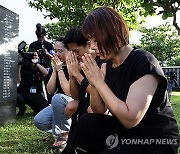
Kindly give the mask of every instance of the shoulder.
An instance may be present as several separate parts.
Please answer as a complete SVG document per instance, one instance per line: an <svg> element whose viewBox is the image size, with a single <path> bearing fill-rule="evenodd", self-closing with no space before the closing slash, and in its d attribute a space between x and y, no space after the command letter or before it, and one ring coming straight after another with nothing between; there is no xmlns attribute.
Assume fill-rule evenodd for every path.
<svg viewBox="0 0 180 154"><path fill-rule="evenodd" d="M145 64L149 64L151 65L158 66L159 68L159 63L155 56L151 53L142 49L138 48L136 48L132 51L131 58L130 57L131 61L137 64L141 65Z"/></svg>
<svg viewBox="0 0 180 154"><path fill-rule="evenodd" d="M31 43L29 47L30 48L36 48L37 44L38 46L38 41L35 41Z"/></svg>
<svg viewBox="0 0 180 154"><path fill-rule="evenodd" d="M45 44L49 46L53 46L51 45L53 44L47 41L44 41L44 45Z"/></svg>
<svg viewBox="0 0 180 154"><path fill-rule="evenodd" d="M35 41L30 44L31 45L38 44L38 41Z"/></svg>
<svg viewBox="0 0 180 154"><path fill-rule="evenodd" d="M164 74L162 69L159 63L159 62L153 54L147 51L140 49L136 49L133 54L132 59L131 57L132 63L130 64L131 66L131 70L133 75L137 77L134 78L137 79L147 74L152 74L160 76L164 78Z"/></svg>

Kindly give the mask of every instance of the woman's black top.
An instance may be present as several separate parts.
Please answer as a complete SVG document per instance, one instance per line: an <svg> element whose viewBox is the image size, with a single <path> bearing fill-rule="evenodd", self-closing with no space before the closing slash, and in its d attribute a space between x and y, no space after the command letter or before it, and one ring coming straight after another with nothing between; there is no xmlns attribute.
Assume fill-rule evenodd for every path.
<svg viewBox="0 0 180 154"><path fill-rule="evenodd" d="M129 129L125 129L125 136L131 138L173 138L178 139L178 129L176 121L174 117L171 105L170 105L166 89L167 87L167 81L161 68L157 60L150 52L144 51L140 49L134 48L133 50L121 65L115 68L112 68L112 64L108 62L107 68L106 77L105 81L116 96L123 101L126 102L126 100L130 86L136 81L142 77L147 74L152 74L156 75L160 77L160 83L157 88L150 104L149 108L144 117L138 125L133 128ZM133 102L136 103L136 100Z"/></svg>
<svg viewBox="0 0 180 154"><path fill-rule="evenodd" d="M64 94L64 92L60 84L59 77L58 78L58 74L57 72L56 85L56 89L57 87L56 93L60 93ZM68 73L67 66L63 66L63 69L66 79L69 80L69 74Z"/></svg>

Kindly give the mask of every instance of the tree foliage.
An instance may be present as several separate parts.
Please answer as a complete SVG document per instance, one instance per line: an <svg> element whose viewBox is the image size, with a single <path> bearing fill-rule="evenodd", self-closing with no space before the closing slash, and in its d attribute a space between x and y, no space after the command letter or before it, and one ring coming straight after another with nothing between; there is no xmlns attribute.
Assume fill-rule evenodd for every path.
<svg viewBox="0 0 180 154"><path fill-rule="evenodd" d="M141 42L140 47L141 47L148 51L152 52L161 63L162 67L165 64L173 64L172 62L180 53L180 38L176 31L173 28L172 30L172 26L166 23L166 24L158 26L159 27L154 27L150 29L144 27L140 28L140 32L142 32L142 37L140 40Z"/></svg>
<svg viewBox="0 0 180 154"><path fill-rule="evenodd" d="M47 13L44 18L48 17L51 19L57 18L59 22L52 24L48 24L44 27L48 29L48 37L51 39L57 37L57 35L64 35L69 28L72 27L79 25L82 25L82 23L84 19L88 12L99 6L107 5L112 7L116 9L119 13L120 12L127 22L130 29L134 29L137 28L138 24L137 18L139 13L143 14L145 11L140 7L141 3L139 3L139 0L27 0L30 6L35 8L40 11L45 10Z"/></svg>
<svg viewBox="0 0 180 154"><path fill-rule="evenodd" d="M177 56L172 58L172 60L167 62L167 65L170 66L180 66L180 55Z"/></svg>
<svg viewBox="0 0 180 154"><path fill-rule="evenodd" d="M177 22L177 16L178 10L180 13L180 0L144 0L144 1L141 6L146 10L145 16L146 15L158 14L156 15L162 14L162 18L165 20L170 17L174 18L173 19L173 24L177 30L178 31L178 35L180 35L180 27Z"/></svg>
<svg viewBox="0 0 180 154"><path fill-rule="evenodd" d="M177 30L179 35L180 35L180 29L178 24L177 23L177 13L180 9L180 0L142 0L144 1L138 0L27 0L29 4L30 7L33 7L40 11L44 10L46 11L45 18L48 17L51 19L55 19L54 18L58 19L58 22L53 24L48 24L44 27L48 29L48 38L51 39L55 38L58 35L64 35L69 28L72 27L79 25L82 25L83 20L87 14L89 12L95 8L99 6L103 6L106 5L110 6L118 11L125 19L130 29L135 29L138 27L139 23L143 22L143 18L149 15L158 14L162 14L162 18L165 20L169 17L173 17L173 24ZM137 18L141 16L142 18Z"/></svg>

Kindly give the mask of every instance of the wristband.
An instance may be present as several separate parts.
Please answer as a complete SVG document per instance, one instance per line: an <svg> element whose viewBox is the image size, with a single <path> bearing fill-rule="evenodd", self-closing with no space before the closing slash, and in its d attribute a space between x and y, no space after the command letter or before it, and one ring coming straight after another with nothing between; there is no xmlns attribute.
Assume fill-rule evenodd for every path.
<svg viewBox="0 0 180 154"><path fill-rule="evenodd" d="M85 90L89 84L89 83L87 79L88 78L84 78L81 82L80 85L80 89L84 87Z"/></svg>
<svg viewBox="0 0 180 154"><path fill-rule="evenodd" d="M85 78L81 81L80 85L82 86L88 83L87 79Z"/></svg>
<svg viewBox="0 0 180 154"><path fill-rule="evenodd" d="M58 70L56 71L58 72L62 70L64 69L62 68Z"/></svg>

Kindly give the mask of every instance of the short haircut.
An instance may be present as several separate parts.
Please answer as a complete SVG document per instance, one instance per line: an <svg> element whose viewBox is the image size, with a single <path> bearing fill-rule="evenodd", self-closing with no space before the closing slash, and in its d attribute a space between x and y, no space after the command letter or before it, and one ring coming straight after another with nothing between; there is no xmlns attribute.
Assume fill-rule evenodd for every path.
<svg viewBox="0 0 180 154"><path fill-rule="evenodd" d="M95 9L88 14L83 23L82 30L83 34L86 38L90 38L93 37L96 39L97 43L100 53L104 54L103 51L108 55L110 53L112 53L117 54L122 47L128 44L129 44L129 33L128 28L124 20L120 14L116 11L113 9L106 6L102 7L100 7Z"/></svg>
<svg viewBox="0 0 180 154"><path fill-rule="evenodd" d="M66 34L64 40L65 45L67 46L69 42L70 43L75 43L79 46L86 46L88 39L85 38L82 33L81 27L77 26L79 27L74 27L69 30Z"/></svg>

